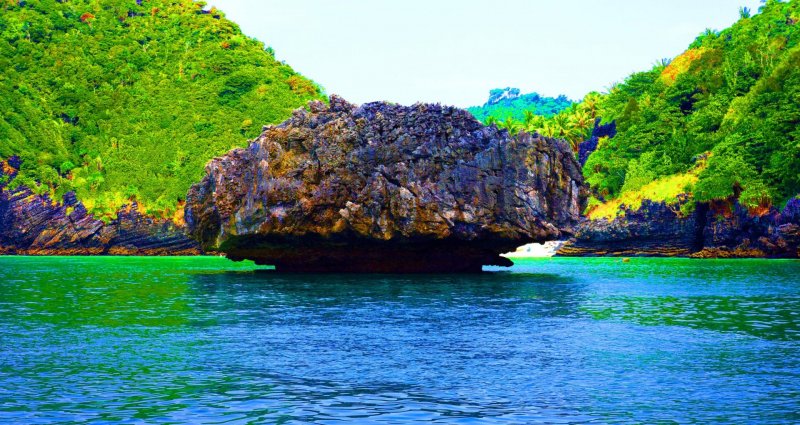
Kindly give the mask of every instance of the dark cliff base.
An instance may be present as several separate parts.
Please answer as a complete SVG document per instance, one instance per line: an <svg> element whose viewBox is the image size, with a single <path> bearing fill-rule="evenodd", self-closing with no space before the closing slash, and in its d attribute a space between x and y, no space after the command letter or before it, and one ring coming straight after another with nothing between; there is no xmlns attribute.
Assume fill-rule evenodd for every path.
<svg viewBox="0 0 800 425"><path fill-rule="evenodd" d="M234 260L250 259L261 265L274 265L277 272L298 273L447 273L481 273L483 265L513 266L509 259L500 256L495 252L514 250L514 246L490 247L485 244L460 241L420 241L404 244L365 240L357 244L352 242L328 240L320 238L273 241L269 243L259 242L256 237L238 241L242 246L227 248L227 257Z"/></svg>
<svg viewBox="0 0 800 425"><path fill-rule="evenodd" d="M638 211L626 211L623 217L618 217L612 221L604 220L585 221L576 227L575 236L558 251L557 255L564 256L678 256L700 258L800 258L800 199L795 198L781 211L774 209L754 215L736 202L723 202L712 204L701 204L690 214L682 217L678 207L645 201Z"/></svg>
<svg viewBox="0 0 800 425"><path fill-rule="evenodd" d="M0 188L0 254L17 255L201 255L199 245L184 233L183 228L168 220L149 217L140 213L135 203L121 209L116 219L108 223L95 219L76 198L74 192L67 193L59 203L44 195L36 195L26 188L9 189L4 183ZM12 158L0 168L0 177L4 177L4 170L7 184L15 177L19 162Z"/></svg>

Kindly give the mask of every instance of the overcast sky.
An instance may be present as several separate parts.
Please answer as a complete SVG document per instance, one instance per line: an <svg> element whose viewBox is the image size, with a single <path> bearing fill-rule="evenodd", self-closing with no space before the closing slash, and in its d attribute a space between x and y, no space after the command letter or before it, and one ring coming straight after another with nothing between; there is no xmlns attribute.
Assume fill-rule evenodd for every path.
<svg viewBox="0 0 800 425"><path fill-rule="evenodd" d="M409 104L419 101L444 103L464 107L484 103L491 88L511 86L548 95L565 94L576 100L592 90L603 91L632 72L648 69L657 59L679 55L705 28L722 29L737 21L739 6L746 6L757 12L760 0L480 0L208 0L209 4L217 6L247 34L274 48L277 58L323 86L328 94L338 94L355 103L380 100Z"/></svg>

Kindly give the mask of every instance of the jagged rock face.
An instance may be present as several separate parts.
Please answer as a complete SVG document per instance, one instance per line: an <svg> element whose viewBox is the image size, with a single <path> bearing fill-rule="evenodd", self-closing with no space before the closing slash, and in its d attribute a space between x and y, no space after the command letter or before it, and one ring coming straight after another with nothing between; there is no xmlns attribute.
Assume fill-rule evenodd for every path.
<svg viewBox="0 0 800 425"><path fill-rule="evenodd" d="M188 192L185 214L189 230L205 249L223 251L232 259L252 259L284 271L413 272L480 271L482 264L511 265L508 260L498 255L525 243L555 239L579 219L585 198L580 169L567 143L525 134L515 138L493 127L484 127L467 112L456 108L418 104L410 108L377 102L357 107L333 96L329 107L316 101L279 126L269 127L247 149L236 149L208 164L205 177Z"/></svg>
<svg viewBox="0 0 800 425"><path fill-rule="evenodd" d="M198 244L187 236L180 227L170 221L148 217L140 213L135 203L118 212L118 218L108 223L95 219L76 198L72 191L64 195L62 202L55 202L46 195L36 195L24 186L11 190L4 184L0 184L0 254L41 255L196 255L201 253ZM12 157L0 167L0 177L6 176L13 180L19 167L19 159Z"/></svg>
<svg viewBox="0 0 800 425"><path fill-rule="evenodd" d="M644 201L637 211L625 211L624 215L613 220L585 220L575 228L574 237L557 251L560 256L687 256L699 258L727 258L760 257L798 258L800 254L800 199L795 198L789 201L782 211L773 208L764 214L754 215L738 203L721 202L710 204L699 204L692 213L684 216L679 213L679 206Z"/></svg>
<svg viewBox="0 0 800 425"><path fill-rule="evenodd" d="M764 214L754 215L741 205L735 202L732 208L727 204L713 205L706 209L705 228L703 235L703 249L692 255L696 257L708 258L721 257L770 257L797 258L800 254L800 199L795 198L789 201L782 211L772 208Z"/></svg>

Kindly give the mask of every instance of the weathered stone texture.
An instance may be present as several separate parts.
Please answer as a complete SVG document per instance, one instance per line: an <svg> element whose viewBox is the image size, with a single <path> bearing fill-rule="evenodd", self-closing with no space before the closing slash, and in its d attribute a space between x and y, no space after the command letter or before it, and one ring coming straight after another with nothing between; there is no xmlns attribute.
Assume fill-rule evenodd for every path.
<svg viewBox="0 0 800 425"><path fill-rule="evenodd" d="M510 261L498 255L526 243L560 238L579 219L585 198L580 168L566 142L524 134L512 138L504 131L482 125L464 110L423 103L408 107L374 102L357 107L333 96L329 106L315 101L279 126L270 126L247 148L234 150L208 164L205 178L189 190L185 215L189 230L205 249L222 251L234 259L249 258L285 271L418 271L479 271L482 264L510 265Z"/></svg>

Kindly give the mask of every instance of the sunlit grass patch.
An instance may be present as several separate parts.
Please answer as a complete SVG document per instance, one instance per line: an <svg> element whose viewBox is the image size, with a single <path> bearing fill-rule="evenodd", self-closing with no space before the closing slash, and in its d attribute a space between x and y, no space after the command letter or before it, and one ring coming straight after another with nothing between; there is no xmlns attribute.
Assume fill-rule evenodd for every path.
<svg viewBox="0 0 800 425"><path fill-rule="evenodd" d="M602 203L593 198L587 209L587 216L594 221L603 218L610 220L622 214L622 204L633 210L640 209L643 199L659 202L674 203L678 201L678 195L685 193L697 182L698 178L695 169L691 172L663 177L645 185L638 190L623 192L618 198Z"/></svg>
<svg viewBox="0 0 800 425"><path fill-rule="evenodd" d="M663 82L668 85L674 83L679 75L689 70L692 63L696 60L700 58L707 49L703 48L693 48L695 49L690 49L673 59L669 65L665 67L661 74L662 83Z"/></svg>

